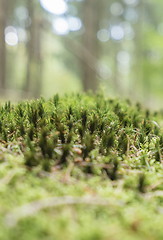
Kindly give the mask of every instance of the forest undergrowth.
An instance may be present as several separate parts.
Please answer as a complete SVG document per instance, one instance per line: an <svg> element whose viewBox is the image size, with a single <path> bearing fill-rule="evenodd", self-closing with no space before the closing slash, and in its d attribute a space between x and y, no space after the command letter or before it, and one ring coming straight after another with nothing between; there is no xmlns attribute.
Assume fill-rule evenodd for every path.
<svg viewBox="0 0 163 240"><path fill-rule="evenodd" d="M143 109L138 102L134 107L129 100L124 101L105 98L102 93L90 94L74 94L60 98L58 94L49 100L42 99L20 102L14 105L9 101L0 106L0 239L8 240L17 239L25 240L29 239L34 240L40 239L49 240L55 239L82 240L97 240L104 239L108 240L133 239L163 239L163 142L163 111L152 112Z"/></svg>

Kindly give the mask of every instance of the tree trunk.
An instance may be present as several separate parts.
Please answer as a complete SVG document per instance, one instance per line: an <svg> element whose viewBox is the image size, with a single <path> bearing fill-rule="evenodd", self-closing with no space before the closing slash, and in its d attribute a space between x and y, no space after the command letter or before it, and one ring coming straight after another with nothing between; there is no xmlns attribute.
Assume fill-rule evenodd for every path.
<svg viewBox="0 0 163 240"><path fill-rule="evenodd" d="M83 4L84 4L84 16L83 21L85 28L85 32L83 35L83 39L82 43L85 49L89 49L88 50L93 56L97 57L97 53L98 45L97 47L98 42L97 37L97 32L98 24L97 26L98 16L97 10L98 8L98 1L96 0L85 0ZM87 63L89 62L87 61L82 64L83 78L83 83L84 91L87 91L91 89L94 93L97 90L98 84L96 73ZM92 62L89 64L92 66L96 67L97 62L92 58ZM88 55L85 55L84 58L87 59Z"/></svg>
<svg viewBox="0 0 163 240"><path fill-rule="evenodd" d="M135 44L135 53L136 63L134 66L132 71L134 72L134 73L130 90L129 89L130 96L132 99L141 101L146 99L146 94L148 94L148 90L147 93L144 88L144 79L145 81L143 74L143 20L144 10L143 12L144 5L144 1L142 0L137 7L138 8L139 16L139 20L135 26L135 40L134 38ZM141 96L143 97L141 100Z"/></svg>
<svg viewBox="0 0 163 240"><path fill-rule="evenodd" d="M41 26L39 18L36 18L37 15L35 14L34 16L34 0L28 0L28 7L29 15L31 19L31 24L29 28L30 38L30 39L27 44L28 59L27 68L26 82L25 87L25 91L28 92L32 92L36 98L39 97L41 90L41 42L40 44L41 36Z"/></svg>
<svg viewBox="0 0 163 240"><path fill-rule="evenodd" d="M4 32L6 25L6 7L7 1L5 0L0 0L0 40L1 38L0 43L0 89L3 91L5 88L6 69L6 50L5 39Z"/></svg>
<svg viewBox="0 0 163 240"><path fill-rule="evenodd" d="M41 92L42 80L42 66L41 49L41 38L42 40L41 31L41 21L42 20L38 19L35 22L36 26L35 33L35 57L34 55L35 61L34 59L35 63L36 79L35 83L35 87L34 94L36 98L40 97Z"/></svg>

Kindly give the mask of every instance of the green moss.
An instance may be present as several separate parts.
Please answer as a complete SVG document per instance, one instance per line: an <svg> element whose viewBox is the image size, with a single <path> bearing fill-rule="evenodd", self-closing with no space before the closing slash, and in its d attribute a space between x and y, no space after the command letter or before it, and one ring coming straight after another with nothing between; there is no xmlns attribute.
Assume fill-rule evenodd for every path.
<svg viewBox="0 0 163 240"><path fill-rule="evenodd" d="M21 102L14 106L9 100L0 109L0 239L10 240L19 239L25 240L30 239L36 240L47 239L89 240L122 239L136 240L141 239L163 239L162 219L163 209L163 180L162 175L163 167L162 158L163 148L162 112L152 113L148 110L143 110L139 103L133 107L129 101L108 100L100 93L95 95L90 94L74 94L60 98L57 93L52 99L46 101L42 98L36 101L26 102ZM34 214L33 210L38 207L42 199L47 199L51 197L60 197L61 205L46 204L38 209ZM63 202L64 196L79 197L74 204ZM37 201L37 206L27 209L28 216L24 207L23 213L20 206L27 204L26 207L32 206L33 201ZM90 198L90 202L82 203L86 196ZM108 201L108 205L103 204L103 200Z"/></svg>

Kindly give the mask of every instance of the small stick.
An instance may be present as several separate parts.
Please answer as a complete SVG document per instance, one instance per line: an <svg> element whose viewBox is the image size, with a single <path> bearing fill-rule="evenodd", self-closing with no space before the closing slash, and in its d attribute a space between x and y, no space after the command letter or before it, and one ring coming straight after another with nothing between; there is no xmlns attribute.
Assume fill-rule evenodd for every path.
<svg viewBox="0 0 163 240"><path fill-rule="evenodd" d="M159 155L161 164L163 165L163 162L161 152L159 150Z"/></svg>
<svg viewBox="0 0 163 240"><path fill-rule="evenodd" d="M17 170L10 170L6 175L4 178L0 179L0 184L5 185L9 184L12 179L18 172Z"/></svg>
<svg viewBox="0 0 163 240"><path fill-rule="evenodd" d="M111 201L114 203L112 203L105 198L93 197L78 197L68 196L64 196L62 197L52 197L43 199L26 204L19 207L18 207L11 212L6 215L4 219L4 223L9 227L14 227L17 223L20 220L24 218L32 215L43 209L51 207L53 207L61 205L65 205L84 204L92 205L109 206L116 206L115 201Z"/></svg>
<svg viewBox="0 0 163 240"><path fill-rule="evenodd" d="M128 135L127 136L128 141L127 144L127 160L129 158L129 154L130 144L130 139Z"/></svg>
<svg viewBox="0 0 163 240"><path fill-rule="evenodd" d="M159 180L155 182L154 183L147 187L148 191L150 191L154 189L162 183L162 180Z"/></svg>
<svg viewBox="0 0 163 240"><path fill-rule="evenodd" d="M143 196L147 199L151 199L153 197L163 197L163 191L159 190L157 191L152 192L148 193L145 193L141 195Z"/></svg>
<svg viewBox="0 0 163 240"><path fill-rule="evenodd" d="M101 163L96 164L89 162L78 162L74 164L77 164L75 165L84 166L98 167L110 169L114 169L112 168L114 167L108 164L99 164Z"/></svg>
<svg viewBox="0 0 163 240"><path fill-rule="evenodd" d="M71 172L74 166L74 163L70 162L69 166L68 167L66 172L65 179L66 181L70 181L71 176Z"/></svg>
<svg viewBox="0 0 163 240"><path fill-rule="evenodd" d="M138 133L136 133L134 139L134 147L135 145L135 144Z"/></svg>
<svg viewBox="0 0 163 240"><path fill-rule="evenodd" d="M146 158L145 159L146 165L147 165L150 172L151 172L151 169L149 164Z"/></svg>

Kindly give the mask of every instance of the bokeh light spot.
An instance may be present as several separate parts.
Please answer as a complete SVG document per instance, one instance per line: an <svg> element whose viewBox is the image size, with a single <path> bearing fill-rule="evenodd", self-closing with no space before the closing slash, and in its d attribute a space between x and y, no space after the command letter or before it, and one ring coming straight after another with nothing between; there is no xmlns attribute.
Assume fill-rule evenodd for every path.
<svg viewBox="0 0 163 240"><path fill-rule="evenodd" d="M71 4L69 4L68 7L68 14L71 15L76 16L78 14L78 10L77 7Z"/></svg>
<svg viewBox="0 0 163 240"><path fill-rule="evenodd" d="M108 30L106 29L102 29L98 31L97 34L97 38L102 42L107 42L110 38L110 34Z"/></svg>
<svg viewBox="0 0 163 240"><path fill-rule="evenodd" d="M138 14L134 8L128 7L125 12L124 14L125 20L131 22L132 24L136 24L138 20L139 17Z"/></svg>
<svg viewBox="0 0 163 240"><path fill-rule="evenodd" d="M67 22L68 22L68 26L70 31L77 31L82 27L82 23L80 19L76 17L68 17Z"/></svg>
<svg viewBox="0 0 163 240"><path fill-rule="evenodd" d="M116 2L112 4L110 8L110 11L112 15L116 16L120 16L123 12L123 7L120 3Z"/></svg>
<svg viewBox="0 0 163 240"><path fill-rule="evenodd" d="M62 0L40 0L40 3L43 8L47 11L53 14L59 15L63 14L68 10L68 6L66 2Z"/></svg>
<svg viewBox="0 0 163 240"><path fill-rule="evenodd" d="M5 40L8 45L13 46L14 46L18 44L18 37L16 33L12 32L8 32L5 36Z"/></svg>
<svg viewBox="0 0 163 240"><path fill-rule="evenodd" d="M20 6L16 8L14 12L16 17L21 20L26 20L29 16L29 14L27 8L23 6Z"/></svg>
<svg viewBox="0 0 163 240"><path fill-rule="evenodd" d="M64 18L63 18L59 17L61 18L56 18L53 22L52 24L54 32L58 35L65 35L69 33L69 26L67 20Z"/></svg>
<svg viewBox="0 0 163 240"><path fill-rule="evenodd" d="M136 6L139 2L139 0L123 0L123 2L127 5L132 5Z"/></svg>
<svg viewBox="0 0 163 240"><path fill-rule="evenodd" d="M119 63L126 65L130 63L130 54L128 52L121 50L123 51L120 51L117 55L117 59Z"/></svg>
<svg viewBox="0 0 163 240"><path fill-rule="evenodd" d="M4 34L5 32L5 35L8 33L12 32L16 34L17 34L17 32L16 28L15 28L12 26L7 26L5 29Z"/></svg>
<svg viewBox="0 0 163 240"><path fill-rule="evenodd" d="M117 41L121 41L124 37L124 31L122 27L117 25L118 26L113 26L111 29L111 36L113 40Z"/></svg>
<svg viewBox="0 0 163 240"><path fill-rule="evenodd" d="M124 39L129 41L133 39L135 36L135 34L133 28L132 28L130 23L126 21L125 21L120 24L124 31Z"/></svg>

